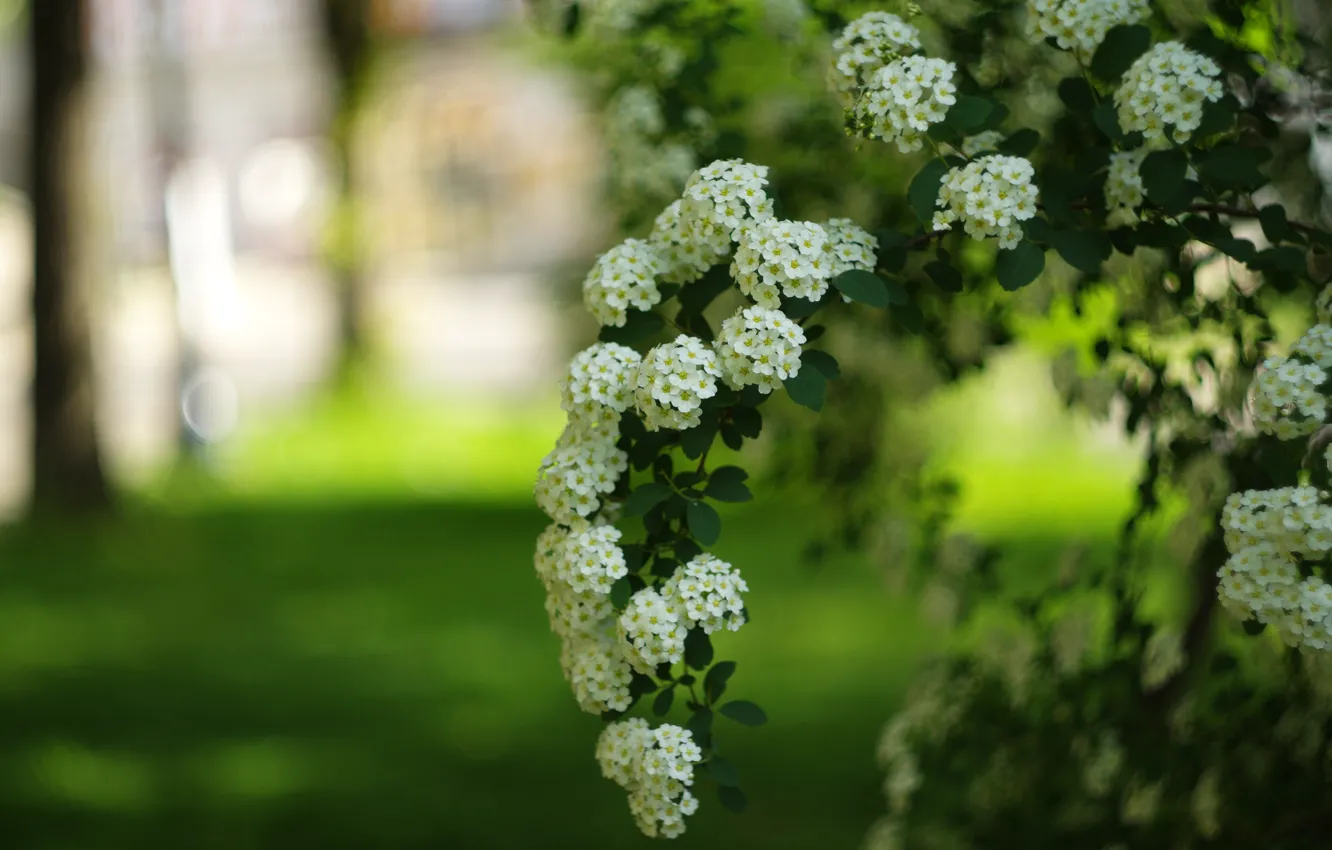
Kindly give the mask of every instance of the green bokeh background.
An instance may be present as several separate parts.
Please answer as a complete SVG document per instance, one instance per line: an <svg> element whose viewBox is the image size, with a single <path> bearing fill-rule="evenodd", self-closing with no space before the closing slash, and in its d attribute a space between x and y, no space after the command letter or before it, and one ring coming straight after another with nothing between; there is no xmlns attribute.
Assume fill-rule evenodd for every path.
<svg viewBox="0 0 1332 850"><path fill-rule="evenodd" d="M518 405L409 402L364 391L341 392L299 412L254 424L205 472L179 472L137 484L123 517L103 522L8 529L0 546L0 847L36 850L75 848L450 848L643 847L618 788L600 777L592 753L600 722L579 713L561 676L531 562L532 543L545 521L529 500L533 470L561 427L555 398ZM884 566L851 554L812 567L801 560L817 495L792 489L724 514L724 534L715 551L745 571L753 623L719 642L719 656L740 662L731 692L763 704L772 719L758 730L719 721L722 746L739 768L752 805L743 816L727 813L703 789L704 804L679 847L852 848L884 807L873 749L919 661L946 639L909 598L887 587ZM1111 557L1116 523L1127 508L1135 454L1058 409L1039 359L1017 356L943 397L927 415L940 438L939 463L964 479L959 527L1003 543L1012 574L1047 573L1071 539L1086 542L1096 560Z"/></svg>

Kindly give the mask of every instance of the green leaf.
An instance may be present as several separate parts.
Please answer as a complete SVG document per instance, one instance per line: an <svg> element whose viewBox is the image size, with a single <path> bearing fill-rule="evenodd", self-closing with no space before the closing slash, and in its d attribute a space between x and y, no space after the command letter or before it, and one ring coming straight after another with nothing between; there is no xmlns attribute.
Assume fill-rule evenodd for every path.
<svg viewBox="0 0 1332 850"><path fill-rule="evenodd" d="M661 578L668 579L678 570L680 563L678 559L658 556L655 560L650 574Z"/></svg>
<svg viewBox="0 0 1332 850"><path fill-rule="evenodd" d="M723 502L743 502L751 500L753 496L746 484L739 480L718 479L714 477L708 484L704 491L706 496L715 500Z"/></svg>
<svg viewBox="0 0 1332 850"><path fill-rule="evenodd" d="M747 726L761 726L767 722L767 717L763 709L753 702L745 700L736 700L727 703L720 707L719 713L728 718Z"/></svg>
<svg viewBox="0 0 1332 850"><path fill-rule="evenodd" d="M1027 240L1043 245L1048 244L1053 237L1054 229L1046 219L1037 216L1022 222L1022 228Z"/></svg>
<svg viewBox="0 0 1332 850"><path fill-rule="evenodd" d="M711 733L713 718L713 711L707 707L696 709L690 719L684 727L692 733L696 743L702 748L708 749L708 743Z"/></svg>
<svg viewBox="0 0 1332 850"><path fill-rule="evenodd" d="M887 307L890 302L889 293L884 281L872 272L858 269L854 269L844 272L831 280L832 285L851 300L879 308Z"/></svg>
<svg viewBox="0 0 1332 850"><path fill-rule="evenodd" d="M718 797L719 801L724 807L730 811L738 814L744 812L747 807L747 799L743 792L738 788L724 785L718 785Z"/></svg>
<svg viewBox="0 0 1332 850"><path fill-rule="evenodd" d="M939 289L946 292L955 293L961 292L963 288L963 281L961 273L950 264L936 260L924 265L924 271Z"/></svg>
<svg viewBox="0 0 1332 850"><path fill-rule="evenodd" d="M806 364L802 355L802 365L796 375L786 378L783 383L791 399L795 402L817 412L821 410L825 400L827 379L818 369Z"/></svg>
<svg viewBox="0 0 1332 850"><path fill-rule="evenodd" d="M648 482L641 485L632 492L626 500L623 507L624 516L632 517L644 515L652 508L664 501L671 495L672 491L667 485L657 482Z"/></svg>
<svg viewBox="0 0 1332 850"><path fill-rule="evenodd" d="M709 492L714 486L725 488L733 487L737 485L743 486L749 475L745 470L737 466L730 465L716 468L710 473L708 487Z"/></svg>
<svg viewBox="0 0 1332 850"><path fill-rule="evenodd" d="M632 595L632 589L627 575L613 583L609 594L611 602L616 610L623 610L627 605Z"/></svg>
<svg viewBox="0 0 1332 850"><path fill-rule="evenodd" d="M949 168L946 163L938 159L932 159L923 166L913 179L908 190L909 202L919 221L927 227L931 224L935 212L937 208L936 204L943 179Z"/></svg>
<svg viewBox="0 0 1332 850"><path fill-rule="evenodd" d="M758 410L751 407L737 407L732 410L731 417L741 435L750 439L755 439L760 435L762 428L762 415Z"/></svg>
<svg viewBox="0 0 1332 850"><path fill-rule="evenodd" d="M739 787L739 778L737 769L728 761L717 755L712 755L707 762L708 773L720 786L734 788Z"/></svg>
<svg viewBox="0 0 1332 850"><path fill-rule="evenodd" d="M688 538L682 538L675 541L672 548L677 559L684 561L689 561L701 554L703 550L696 542Z"/></svg>
<svg viewBox="0 0 1332 850"><path fill-rule="evenodd" d="M986 98L969 95L957 95L955 103L949 107L944 123L962 133L968 133L982 126L995 108L995 104Z"/></svg>
<svg viewBox="0 0 1332 850"><path fill-rule="evenodd" d="M652 711L656 716L661 717L668 714L672 705L674 696L674 687L668 686L661 690L653 702Z"/></svg>
<svg viewBox="0 0 1332 850"><path fill-rule="evenodd" d="M1025 157L1040 144L1041 137L1038 131L1029 128L1025 128L1015 132L1002 141L998 147L998 153L1019 157Z"/></svg>
<svg viewBox="0 0 1332 850"><path fill-rule="evenodd" d="M698 280L686 285L678 295L682 314L701 314L715 298L731 286L733 282L729 272L729 266L719 264L712 267Z"/></svg>
<svg viewBox="0 0 1332 850"><path fill-rule="evenodd" d="M1213 135L1229 131L1235 124L1240 102L1233 95L1227 94L1217 101L1209 101L1204 103L1200 123L1193 133L1191 140L1201 140Z"/></svg>
<svg viewBox="0 0 1332 850"><path fill-rule="evenodd" d="M690 501L688 505L686 515L690 533L700 544L706 547L715 544L720 535L721 525L720 518L715 509L703 501Z"/></svg>
<svg viewBox="0 0 1332 850"><path fill-rule="evenodd" d="M797 297L791 298L781 297L780 311L790 319L802 319L812 315L823 305L825 299L813 300Z"/></svg>
<svg viewBox="0 0 1332 850"><path fill-rule="evenodd" d="M1124 133L1118 122L1117 110L1112 100L1107 99L1096 106L1092 113L1093 122L1111 142L1118 142L1124 139Z"/></svg>
<svg viewBox="0 0 1332 850"><path fill-rule="evenodd" d="M828 380L835 380L841 377L840 367L835 357L826 351L818 350L808 350L802 353L802 366L811 366L816 369Z"/></svg>
<svg viewBox="0 0 1332 850"><path fill-rule="evenodd" d="M1273 270L1301 274L1307 271L1306 253L1303 249L1289 245L1284 245L1271 248L1258 253L1248 264L1250 268L1260 271Z"/></svg>
<svg viewBox="0 0 1332 850"><path fill-rule="evenodd" d="M1169 204L1183 192L1188 168L1188 158L1183 150L1176 148L1151 152L1143 161L1139 170L1146 196L1154 202Z"/></svg>
<svg viewBox="0 0 1332 850"><path fill-rule="evenodd" d="M1096 107L1096 101L1094 93L1089 83L1083 78L1079 76L1066 78L1060 81L1057 91L1060 99L1069 110L1076 114L1090 113Z"/></svg>
<svg viewBox="0 0 1332 850"><path fill-rule="evenodd" d="M710 703L714 702L721 697L725 690L729 679L734 674L737 664L733 661L722 661L714 665L708 672L704 680L704 692L705 700Z"/></svg>
<svg viewBox="0 0 1332 850"><path fill-rule="evenodd" d="M642 567L644 558L644 550L642 544L632 543L630 544L625 544L620 547L624 556L626 567L629 573L635 573Z"/></svg>
<svg viewBox="0 0 1332 850"><path fill-rule="evenodd" d="M702 456L712 443L717 433L720 422L720 411L713 409L702 412L699 425L680 431L680 446L686 457L696 459Z"/></svg>
<svg viewBox="0 0 1332 850"><path fill-rule="evenodd" d="M599 341L631 345L651 337L661 331L666 326L662 316L654 312L648 311L628 310L625 325L621 327L607 326L603 327L598 336Z"/></svg>
<svg viewBox="0 0 1332 850"><path fill-rule="evenodd" d="M1069 265L1087 274L1095 274L1099 272L1102 264L1112 253L1113 247L1109 238L1103 231L1071 230L1061 230L1054 233L1052 239L1052 245L1059 254Z"/></svg>
<svg viewBox="0 0 1332 850"><path fill-rule="evenodd" d="M1093 56L1090 66L1091 73L1098 78L1107 82L1118 81L1137 59L1145 53L1151 44L1151 31L1145 25L1119 25L1110 29Z"/></svg>
<svg viewBox="0 0 1332 850"><path fill-rule="evenodd" d="M1283 206L1279 204L1272 204L1259 209L1258 217L1264 234L1271 244L1276 245L1285 239L1290 231L1287 214Z"/></svg>
<svg viewBox="0 0 1332 850"><path fill-rule="evenodd" d="M924 316L920 309L914 304L908 304L892 312L891 316L895 323L904 330L914 335L920 333L924 326Z"/></svg>
<svg viewBox="0 0 1332 850"><path fill-rule="evenodd" d="M999 250L995 265L997 278L1001 286L1008 291L1015 291L1035 281L1043 271L1045 266L1045 254L1038 246L1024 240L1011 250Z"/></svg>
<svg viewBox="0 0 1332 850"><path fill-rule="evenodd" d="M1268 154L1264 148L1243 147L1236 144L1222 144L1198 155L1199 162L1198 173L1205 182L1218 187L1250 191L1260 188L1268 182L1258 167Z"/></svg>
<svg viewBox="0 0 1332 850"><path fill-rule="evenodd" d="M888 300L891 305L903 305L907 304L909 300L907 292L901 281L893 277L887 277L882 279L888 292ZM812 340L807 333L807 339Z"/></svg>
<svg viewBox="0 0 1332 850"><path fill-rule="evenodd" d="M710 637L700 628L694 628L687 632L684 643L684 660L688 667L697 670L704 670L712 663L714 652Z"/></svg>

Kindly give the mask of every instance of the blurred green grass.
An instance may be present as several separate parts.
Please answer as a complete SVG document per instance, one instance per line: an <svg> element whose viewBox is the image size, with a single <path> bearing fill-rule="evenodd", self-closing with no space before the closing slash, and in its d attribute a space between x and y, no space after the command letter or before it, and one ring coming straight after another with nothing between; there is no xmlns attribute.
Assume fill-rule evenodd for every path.
<svg viewBox="0 0 1332 850"><path fill-rule="evenodd" d="M214 457L210 472L161 477L142 489L117 521L9 528L0 541L0 847L40 850L75 848L425 848L642 847L619 789L599 776L592 753L600 722L578 712L561 676L531 564L532 543L545 521L530 504L531 472L560 427L547 406L443 405L352 395L256 424L236 451ZM873 748L920 658L943 642L909 602L885 590L883 569L860 556L841 556L812 569L798 557L812 531L801 497L787 492L727 514L718 554L742 567L750 582L753 625L719 642L720 656L740 662L732 692L765 705L772 721L762 729L721 728L723 747L740 769L752 806L743 816L726 813L703 788L704 805L680 847L853 848L883 807ZM1114 528L1128 503L1131 453L1088 451L1074 424L1034 432L1022 417L987 416L974 389L952 401L967 408L946 461L965 481L961 525L1005 544L1015 573L1049 573L1071 535L1091 545L1093 559L1109 558Z"/></svg>

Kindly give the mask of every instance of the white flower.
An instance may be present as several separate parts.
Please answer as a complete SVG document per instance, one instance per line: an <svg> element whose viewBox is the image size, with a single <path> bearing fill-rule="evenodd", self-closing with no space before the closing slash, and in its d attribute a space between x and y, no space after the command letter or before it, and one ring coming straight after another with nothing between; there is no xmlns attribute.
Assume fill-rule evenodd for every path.
<svg viewBox="0 0 1332 850"><path fill-rule="evenodd" d="M728 563L706 553L695 557L673 574L663 587L663 595L674 600L683 611L687 628L702 628L706 634L712 634L724 628L736 632L745 622L742 594L748 591L748 586L737 570Z"/></svg>
<svg viewBox="0 0 1332 850"><path fill-rule="evenodd" d="M987 151L994 152L1005 137L1002 132L995 130L989 130L965 138L961 145L961 150L964 156L970 158Z"/></svg>
<svg viewBox="0 0 1332 850"><path fill-rule="evenodd" d="M627 455L615 445L618 435L618 428L591 431L567 426L556 446L541 463L535 488L536 501L543 511L556 522L571 524L578 519L590 516L601 507L601 497L612 492L620 476L627 468Z"/></svg>
<svg viewBox="0 0 1332 850"><path fill-rule="evenodd" d="M717 245L725 238L725 253L729 253L730 243L737 240L743 226L772 218L772 204L763 187L767 185L767 167L747 163L741 160L717 160L695 172L687 181L679 213L705 245Z"/></svg>
<svg viewBox="0 0 1332 850"><path fill-rule="evenodd" d="M615 581L628 573L623 553L617 544L621 537L621 532L613 526L594 524L584 520L575 520L570 527L555 525L547 529L538 540L538 573L548 582L560 582L580 595L589 594L607 596Z"/></svg>
<svg viewBox="0 0 1332 850"><path fill-rule="evenodd" d="M682 334L672 342L656 346L647 353L638 372L635 393L635 404L647 428L654 431L664 427L681 430L699 425L701 403L717 393L717 379L721 374L715 353L699 339Z"/></svg>
<svg viewBox="0 0 1332 850"><path fill-rule="evenodd" d="M617 622L620 645L633 666L641 672L649 673L660 663L677 663L682 660L687 629L684 607L677 598L649 587L638 591L632 596Z"/></svg>
<svg viewBox="0 0 1332 850"><path fill-rule="evenodd" d="M1032 180L1035 171L1025 158L991 155L982 157L950 170L945 177L936 204L943 209L934 218L934 228L938 231L960 220L969 236L976 239L997 237L1001 248L1013 248L1022 240L1022 232L1019 222L1032 218L1035 214L1038 191Z"/></svg>
<svg viewBox="0 0 1332 850"><path fill-rule="evenodd" d="M1293 347L1289 357L1273 356L1264 360L1251 388L1251 411L1255 425L1260 432L1274 435L1281 439L1293 439L1315 433L1322 426L1326 417L1328 399L1321 389L1328 378L1325 369L1332 368L1332 326L1319 324L1312 327Z"/></svg>
<svg viewBox="0 0 1332 850"><path fill-rule="evenodd" d="M1160 149L1186 142L1201 123L1203 101L1218 101L1225 94L1219 81L1221 70L1213 60L1189 49L1179 42L1163 42L1155 45L1129 68L1114 95L1120 126L1126 132L1141 131L1147 148Z"/></svg>
<svg viewBox="0 0 1332 850"><path fill-rule="evenodd" d="M683 201L677 200L668 205L656 219L648 240L660 259L662 266L660 277L664 282L686 284L698 279L713 265L722 261L729 255L732 244L728 230L683 215Z"/></svg>
<svg viewBox="0 0 1332 850"><path fill-rule="evenodd" d="M918 56L908 56L891 61L875 71L855 93L850 110L854 122L872 137L887 142L895 142L900 152L911 152L923 148L925 131L944 120L949 106L956 102L956 88L952 81L956 70L954 63L944 60Z"/></svg>
<svg viewBox="0 0 1332 850"><path fill-rule="evenodd" d="M611 710L621 711L627 709L632 701L629 687L632 680L632 670L615 640L605 633L575 633L563 641L560 660L562 669L579 705L586 713L599 714Z"/></svg>
<svg viewBox="0 0 1332 850"><path fill-rule="evenodd" d="M1074 51L1083 62L1088 62L1111 28L1118 25L1135 23L1146 17L1150 10L1148 0L1027 0L1027 33L1040 38L1053 38L1061 49Z"/></svg>
<svg viewBox="0 0 1332 850"><path fill-rule="evenodd" d="M835 277L846 271L854 269L872 271L877 263L876 253L878 246L878 239L848 218L834 218L821 225L827 235L826 252L829 265L829 278Z"/></svg>
<svg viewBox="0 0 1332 850"><path fill-rule="evenodd" d="M894 59L910 54L920 48L919 31L896 15L880 11L871 11L850 22L832 43L833 61L830 70L830 81L834 89L845 98L864 85L875 71Z"/></svg>
<svg viewBox="0 0 1332 850"><path fill-rule="evenodd" d="M1187 659L1180 634L1175 630L1162 628L1153 632L1146 645L1143 653L1141 677L1144 690L1149 693L1158 689L1185 666Z"/></svg>
<svg viewBox="0 0 1332 850"><path fill-rule="evenodd" d="M1141 148L1137 150L1111 153L1108 173L1105 188L1106 207L1108 212L1125 211L1133 213L1142 205L1144 198L1144 191L1139 169L1148 152Z"/></svg>
<svg viewBox="0 0 1332 850"><path fill-rule="evenodd" d="M630 718L609 724L598 739L596 757L604 776L614 781L628 792L630 810L642 832L650 837L677 837L685 831L684 818L697 810L698 802L688 789L693 785L693 767L702 760L702 751L694 741L691 731L667 723L654 730L642 718Z"/></svg>
<svg viewBox="0 0 1332 850"><path fill-rule="evenodd" d="M780 295L818 301L826 291L835 259L827 252L828 235L821 226L813 222L765 220L746 229L731 266L731 273L742 292L761 306L775 309L780 306Z"/></svg>
<svg viewBox="0 0 1332 850"><path fill-rule="evenodd" d="M714 344L723 379L735 390L754 384L765 394L781 387L783 380L797 374L800 367L801 346L805 341L804 330L778 310L754 306L745 308L723 321Z"/></svg>
<svg viewBox="0 0 1332 850"><path fill-rule="evenodd" d="M627 322L627 308L647 311L661 301L655 278L661 267L658 258L648 243L642 240L629 239L599 257L583 284L584 305L600 324L621 327Z"/></svg>
<svg viewBox="0 0 1332 850"><path fill-rule="evenodd" d="M568 413L571 423L594 429L608 422L617 423L621 413L631 405L633 386L641 356L631 348L615 343L597 343L577 354L572 360L565 377L560 382L562 409Z"/></svg>

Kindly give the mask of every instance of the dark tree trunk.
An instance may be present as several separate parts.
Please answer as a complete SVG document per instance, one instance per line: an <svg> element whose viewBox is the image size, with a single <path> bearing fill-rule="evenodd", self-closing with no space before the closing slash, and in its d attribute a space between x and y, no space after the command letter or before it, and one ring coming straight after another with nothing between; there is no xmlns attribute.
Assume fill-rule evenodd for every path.
<svg viewBox="0 0 1332 850"><path fill-rule="evenodd" d="M32 301L36 366L32 388L33 434L32 444L33 510L39 512L79 512L108 508L109 495L100 460L95 431L91 356L86 305L79 294L76 244L78 228L75 177L79 170L82 86L86 71L84 6L81 0L43 0L29 4L31 75L31 130L28 162L31 198L33 245Z"/></svg>
<svg viewBox="0 0 1332 850"><path fill-rule="evenodd" d="M369 3L365 0L322 0L320 5L325 43L335 76L335 102L328 133L334 157L337 226L335 243L331 248L329 266L338 294L341 350L338 377L345 378L362 353L365 342L362 317L363 266L359 238L359 205L354 176L354 130L368 79L372 46L369 23Z"/></svg>

